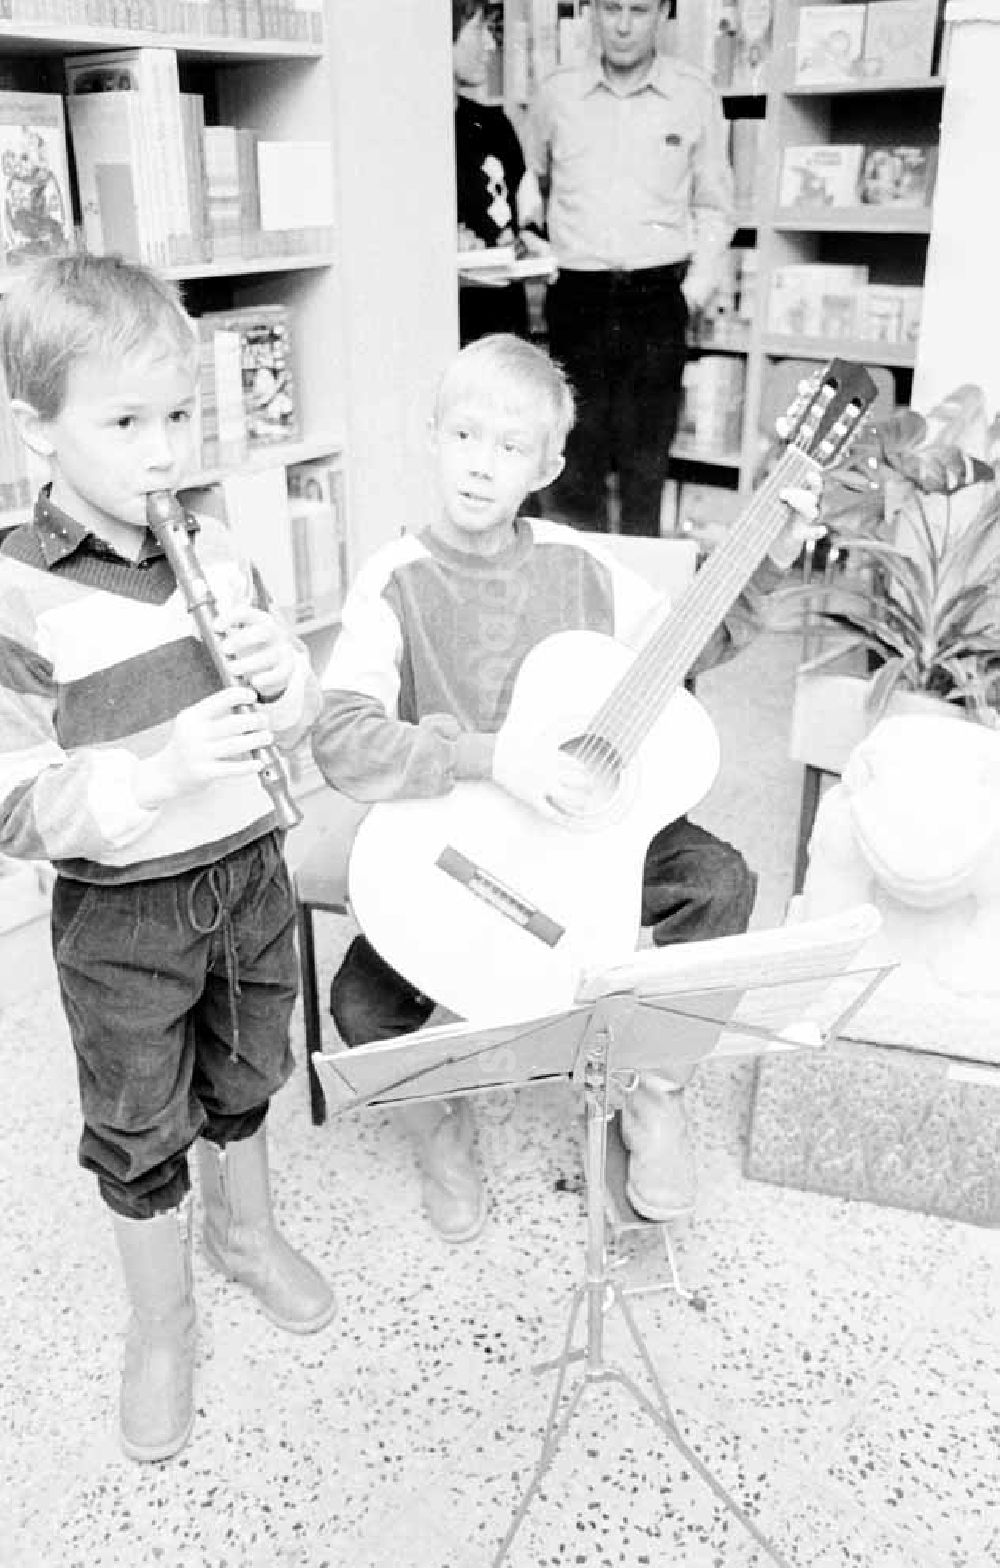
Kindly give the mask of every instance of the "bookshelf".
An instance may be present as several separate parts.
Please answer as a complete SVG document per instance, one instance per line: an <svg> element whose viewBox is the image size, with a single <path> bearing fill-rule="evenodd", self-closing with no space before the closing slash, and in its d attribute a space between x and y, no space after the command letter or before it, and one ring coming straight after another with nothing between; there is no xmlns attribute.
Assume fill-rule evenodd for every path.
<svg viewBox="0 0 1000 1568"><path fill-rule="evenodd" d="M750 491L758 477L766 438L772 433L782 366L791 360L805 367L838 356L874 366L885 397L909 402L920 340L891 341L850 332L775 330L771 302L780 269L803 265L864 266L876 288L917 288L923 283L932 224L931 203L909 207L855 203L838 208L790 209L778 203L785 152L792 147L909 146L937 148L946 78L940 71L941 31L946 0L871 0L880 26L890 19L920 16L924 39L934 34L925 69L895 68L888 57L862 62L843 79L797 79L797 48L803 15L818 8L804 0L679 0L675 19L665 22L662 46L713 73L733 132L737 222L733 251L751 253L755 265L742 281L746 296L736 313L702 323L692 341L692 355L702 362L739 356L745 368L741 438L736 441L705 445L680 429L672 454L672 475L679 483ZM527 91L557 44L559 23L581 11L580 0L504 0L504 98L510 113L525 113ZM770 32L750 63L737 35L719 33L747 15L759 33L770 10ZM830 0L828 20L852 17L855 28L865 7ZM910 43L922 28L908 27Z"/></svg>
<svg viewBox="0 0 1000 1568"><path fill-rule="evenodd" d="M401 16L376 41L372 32L371 0L314 0L308 9L264 4L273 28L295 29L295 36L240 37L253 7L224 0L146 0L128 8L112 0L11 0L7 18L0 21L0 89L66 94L65 59L106 50L145 47L175 52L181 92L203 97L206 124L250 127L268 140L332 145L331 188L321 191L324 209L332 205L334 224L311 244L268 255L227 255L165 264L161 270L178 280L192 315L262 306L284 306L288 312L299 428L293 441L273 442L230 462L207 457L189 480L191 488L208 487L306 464L326 465L338 474L346 514L345 581L375 546L427 521L432 492L426 426L434 384L458 342L454 282L440 268L440 257L454 250L453 200L443 170L452 165L450 40L445 17ZM319 668L340 626L337 610L325 605L294 620ZM24 503L0 514L0 531L31 515ZM150 24L141 28L113 25L138 16ZM73 224L82 217L73 175ZM10 279L0 262L0 293ZM399 134L404 124L418 128L413 137Z"/></svg>

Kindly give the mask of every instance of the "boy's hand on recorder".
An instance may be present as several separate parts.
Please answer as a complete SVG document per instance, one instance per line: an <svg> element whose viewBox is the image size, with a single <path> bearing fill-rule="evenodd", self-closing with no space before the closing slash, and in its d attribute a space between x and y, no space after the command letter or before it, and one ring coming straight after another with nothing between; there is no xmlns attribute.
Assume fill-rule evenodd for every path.
<svg viewBox="0 0 1000 1568"><path fill-rule="evenodd" d="M244 687L226 687L195 704L176 717L169 741L160 751L138 763L134 788L138 805L151 810L216 780L260 771L261 761L253 754L261 748L273 744L273 735L251 689Z"/></svg>
<svg viewBox="0 0 1000 1568"><path fill-rule="evenodd" d="M217 625L228 664L235 678L250 683L261 698L273 700L281 696L287 688L295 667L294 647L290 634L281 622L269 612L247 603L234 606L220 617Z"/></svg>

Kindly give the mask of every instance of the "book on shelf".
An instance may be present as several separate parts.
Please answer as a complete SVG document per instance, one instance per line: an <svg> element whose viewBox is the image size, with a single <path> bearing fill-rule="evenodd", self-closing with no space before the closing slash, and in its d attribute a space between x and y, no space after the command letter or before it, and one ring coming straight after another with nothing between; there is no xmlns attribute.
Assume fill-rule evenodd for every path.
<svg viewBox="0 0 1000 1568"><path fill-rule="evenodd" d="M249 472L229 474L208 486L182 487L181 498L186 508L198 515L212 516L228 526L236 539L239 553L255 566L272 603L290 620L294 619L296 593L285 468L278 463Z"/></svg>
<svg viewBox="0 0 1000 1568"><path fill-rule="evenodd" d="M68 27L78 23L96 28L214 38L269 38L320 45L323 41L323 0L0 0L0 20L23 24L39 23Z"/></svg>
<svg viewBox="0 0 1000 1568"><path fill-rule="evenodd" d="M294 611L297 621L327 616L340 608L346 581L346 523L343 470L338 464L325 459L315 459L289 465L287 471L288 508L290 521L296 593Z"/></svg>
<svg viewBox="0 0 1000 1568"><path fill-rule="evenodd" d="M779 192L779 207L787 209L815 212L858 205L859 183L866 148L859 144L788 145L783 151Z"/></svg>
<svg viewBox="0 0 1000 1568"><path fill-rule="evenodd" d="M681 404L677 429L677 442L710 453L729 453L739 447L742 433L742 420L746 381L746 366L743 358L719 353L710 353L688 361L683 372Z"/></svg>
<svg viewBox="0 0 1000 1568"><path fill-rule="evenodd" d="M774 333L831 340L861 340L915 348L918 338L923 291L921 286L870 282L867 268L825 264L803 264L775 269L769 301L768 328Z"/></svg>
<svg viewBox="0 0 1000 1568"><path fill-rule="evenodd" d="M768 302L767 330L780 335L820 338L824 336L847 337L855 335L858 293L868 282L868 268L863 265L823 263L781 265L773 271Z"/></svg>
<svg viewBox="0 0 1000 1568"><path fill-rule="evenodd" d="M867 5L859 3L838 4L804 5L799 9L795 56L795 81L797 85L820 84L852 80L864 75L863 60Z"/></svg>
<svg viewBox="0 0 1000 1568"><path fill-rule="evenodd" d="M69 100L94 96L128 97L138 106L129 141L137 144L140 183L145 186L144 216L149 232L139 235L148 260L163 266L192 260L192 227L189 190L184 151L184 124L176 52L173 48L136 47L65 57L64 66ZM100 183L100 167L94 177Z"/></svg>
<svg viewBox="0 0 1000 1568"><path fill-rule="evenodd" d="M923 288L917 285L869 284L861 293L859 316L859 335L862 339L916 349L919 338Z"/></svg>
<svg viewBox="0 0 1000 1568"><path fill-rule="evenodd" d="M158 239L159 225L154 213L146 160L146 143L138 97L130 93L103 93L70 97L67 101L71 148L76 173L84 244L94 254L119 254L129 260L159 265L164 262Z"/></svg>
<svg viewBox="0 0 1000 1568"><path fill-rule="evenodd" d="M733 91L751 94L762 94L767 88L773 53L773 0L738 0L735 35L733 41L730 87Z"/></svg>
<svg viewBox="0 0 1000 1568"><path fill-rule="evenodd" d="M215 455L223 462L273 443L297 439L299 427L293 367L289 310L282 304L239 307L230 311L205 313L196 319L202 346L202 376L201 385L203 441L207 461Z"/></svg>
<svg viewBox="0 0 1000 1568"><path fill-rule="evenodd" d="M39 256L68 253L73 247L73 227L63 102L58 94L2 90L0 94L0 171L3 188L2 211L0 215L0 264L7 268Z"/></svg>
<svg viewBox="0 0 1000 1568"><path fill-rule="evenodd" d="M865 205L896 207L909 209L928 207L932 204L937 164L937 148L933 146L901 145L868 145L865 150L859 181L860 202Z"/></svg>
<svg viewBox="0 0 1000 1568"><path fill-rule="evenodd" d="M203 131L204 160L206 181L205 200L206 225L210 254L213 259L227 259L242 256L244 243L250 244L249 238L244 236L245 215L251 209L246 194L241 192L241 173L245 179L245 158L241 161L238 128L231 125L205 125Z"/></svg>
<svg viewBox="0 0 1000 1568"><path fill-rule="evenodd" d="M255 162L259 224L265 247L290 252L298 250L314 252L332 243L334 220L334 185L332 144L327 140L271 140L261 138L255 143Z"/></svg>
<svg viewBox="0 0 1000 1568"><path fill-rule="evenodd" d="M892 80L921 79L931 75L939 7L938 0L870 0L867 11L863 57L865 76Z"/></svg>
<svg viewBox="0 0 1000 1568"><path fill-rule="evenodd" d="M728 122L730 161L733 173L734 203L737 213L752 212L760 198L759 179L761 164L760 154L763 131L763 120L747 118L734 118Z"/></svg>

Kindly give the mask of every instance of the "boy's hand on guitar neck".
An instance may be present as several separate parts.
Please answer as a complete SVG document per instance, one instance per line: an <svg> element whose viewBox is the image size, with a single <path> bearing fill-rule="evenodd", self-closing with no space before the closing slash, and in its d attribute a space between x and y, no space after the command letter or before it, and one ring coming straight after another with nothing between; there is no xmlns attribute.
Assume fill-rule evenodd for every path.
<svg viewBox="0 0 1000 1568"><path fill-rule="evenodd" d="M492 764L492 776L495 783L509 794L527 804L546 817L577 816L583 813L592 795L592 780L587 768L547 739L518 732L505 725L495 737Z"/></svg>
<svg viewBox="0 0 1000 1568"><path fill-rule="evenodd" d="M788 516L782 531L773 542L768 552L769 559L783 571L794 563L805 545L816 542L826 534L826 528L818 520L823 481L822 472L818 470L808 475L801 486L787 486L779 492L779 499L788 508Z"/></svg>

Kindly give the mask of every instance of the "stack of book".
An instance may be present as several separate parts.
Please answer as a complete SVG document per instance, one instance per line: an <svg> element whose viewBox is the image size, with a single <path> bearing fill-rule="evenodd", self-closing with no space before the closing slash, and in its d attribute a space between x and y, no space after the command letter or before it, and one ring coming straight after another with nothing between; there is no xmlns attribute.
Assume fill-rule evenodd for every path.
<svg viewBox="0 0 1000 1568"><path fill-rule="evenodd" d="M839 340L860 339L913 347L918 339L923 289L914 285L871 283L867 266L815 263L784 266L775 269L772 279L768 313L768 330L781 335Z"/></svg>
<svg viewBox="0 0 1000 1568"><path fill-rule="evenodd" d="M785 210L820 212L863 205L910 209L928 208L932 202L938 150L932 146L877 144L817 144L787 146L783 151L778 205Z"/></svg>
<svg viewBox="0 0 1000 1568"><path fill-rule="evenodd" d="M206 464L238 462L244 456L269 444L297 439L299 428L288 309L283 304L240 307L230 311L205 313L196 320L201 344L201 411L203 460Z"/></svg>
<svg viewBox="0 0 1000 1568"><path fill-rule="evenodd" d="M84 20L95 28L136 29L149 32L223 38L278 39L294 42L320 44L323 40L323 0L87 0L85 12L79 0L3 0L2 17L17 24L44 22L48 27L65 28Z"/></svg>
<svg viewBox="0 0 1000 1568"><path fill-rule="evenodd" d="M892 81L929 78L932 69L939 6L937 0L872 0L868 3L807 4L800 7L795 54L795 81L797 85L820 84L871 78Z"/></svg>
<svg viewBox="0 0 1000 1568"><path fill-rule="evenodd" d="M238 541L240 552L254 564L275 607L294 624L335 615L341 605L346 577L346 537L341 470L328 460L314 460L285 467L278 464L228 476L211 485L182 490L183 504L196 514L213 516L230 527Z"/></svg>
<svg viewBox="0 0 1000 1568"><path fill-rule="evenodd" d="M347 580L347 543L343 469L325 460L311 460L289 465L286 472L295 595L293 611L296 620L312 620L332 615L340 608Z"/></svg>
<svg viewBox="0 0 1000 1568"><path fill-rule="evenodd" d="M741 357L718 354L707 354L687 363L684 370L681 407L677 432L678 445L691 447L705 453L730 454L739 449L742 433L742 424L746 379L746 365Z"/></svg>
<svg viewBox="0 0 1000 1568"><path fill-rule="evenodd" d="M172 48L140 47L68 57L65 63L71 145L79 188L84 241L95 254L116 253L160 267L216 260L319 253L331 246L333 226L332 150L329 142L274 141L249 128L206 124L204 97L180 91L176 53Z"/></svg>

